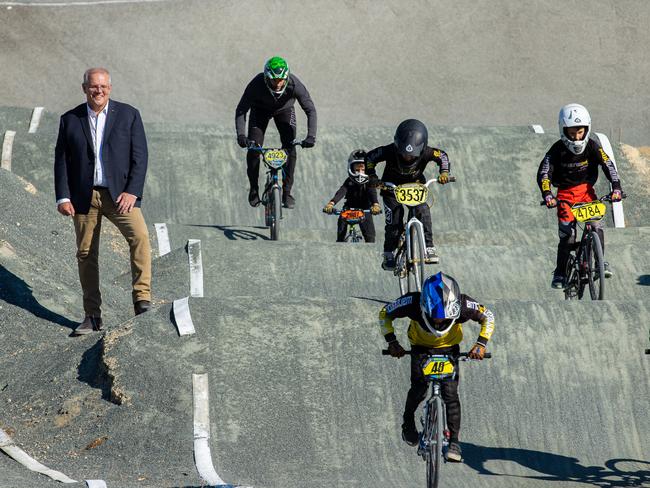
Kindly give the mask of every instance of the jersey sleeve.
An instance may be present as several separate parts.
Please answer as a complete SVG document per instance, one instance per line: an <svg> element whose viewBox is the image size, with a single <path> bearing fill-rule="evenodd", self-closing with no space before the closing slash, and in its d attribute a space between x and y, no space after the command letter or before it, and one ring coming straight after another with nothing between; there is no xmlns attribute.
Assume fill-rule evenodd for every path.
<svg viewBox="0 0 650 488"><path fill-rule="evenodd" d="M366 190L368 198L372 206L374 204L378 204L378 200L377 189L368 184L366 186Z"/></svg>
<svg viewBox="0 0 650 488"><path fill-rule="evenodd" d="M300 106L307 116L308 136L316 137L317 129L317 115L315 105L307 89L301 81L296 76L290 75L294 77L295 87L294 95Z"/></svg>
<svg viewBox="0 0 650 488"><path fill-rule="evenodd" d="M376 176L376 167L378 163L386 161L386 146L381 146L371 150L367 152L366 157L366 171L369 176Z"/></svg>
<svg viewBox="0 0 650 488"><path fill-rule="evenodd" d="M432 160L438 165L440 173L446 172L450 172L450 162L448 156L446 152L440 149L436 148L432 148Z"/></svg>
<svg viewBox="0 0 650 488"><path fill-rule="evenodd" d="M542 198L546 198L546 196L552 195L551 186L553 170L553 155L549 150L544 157L539 166L537 174L537 182L539 187L542 194Z"/></svg>
<svg viewBox="0 0 650 488"><path fill-rule="evenodd" d="M346 180L336 192L335 194L330 201L334 203L334 204L338 203L341 199L347 195L348 188L347 183L348 185L348 179L346 179Z"/></svg>
<svg viewBox="0 0 650 488"><path fill-rule="evenodd" d="M404 295L391 303L384 306L379 313L379 323L381 332L387 343L396 340L396 337L394 333L393 320L397 318L409 317L412 312L414 305L418 307L419 297L419 292Z"/></svg>
<svg viewBox="0 0 650 488"><path fill-rule="evenodd" d="M250 110L252 103L255 79L253 79L247 86L236 108L235 118L236 134L239 135L245 135L245 131L246 113Z"/></svg>
<svg viewBox="0 0 650 488"><path fill-rule="evenodd" d="M462 295L461 317L465 320L470 319L480 324L481 327L478 338L476 342L485 346L491 338L495 328L494 315L489 309L472 298L466 295Z"/></svg>

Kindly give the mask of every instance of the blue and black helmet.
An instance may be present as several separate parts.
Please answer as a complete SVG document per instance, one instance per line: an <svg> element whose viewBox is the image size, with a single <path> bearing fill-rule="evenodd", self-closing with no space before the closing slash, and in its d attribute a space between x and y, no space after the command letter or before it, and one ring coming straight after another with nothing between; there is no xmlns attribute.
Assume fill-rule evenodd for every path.
<svg viewBox="0 0 650 488"><path fill-rule="evenodd" d="M420 299L420 305L426 327L428 331L437 336L440 337L447 333L460 315L461 308L460 299L460 289L458 284L454 278L439 271L438 273L427 278L423 284Z"/></svg>

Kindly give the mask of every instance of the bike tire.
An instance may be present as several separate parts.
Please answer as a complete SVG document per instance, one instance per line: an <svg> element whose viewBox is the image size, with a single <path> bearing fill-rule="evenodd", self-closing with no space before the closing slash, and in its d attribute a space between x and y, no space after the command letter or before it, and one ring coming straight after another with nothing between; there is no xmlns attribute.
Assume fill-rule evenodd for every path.
<svg viewBox="0 0 650 488"><path fill-rule="evenodd" d="M270 236L271 240L279 240L280 234L280 230L281 206L281 197L280 190L277 186L273 188L271 195L271 199L270 206L271 204L270 229Z"/></svg>
<svg viewBox="0 0 650 488"><path fill-rule="evenodd" d="M565 284L564 288L565 300L573 300L578 294L580 282L579 277L576 271L575 266L575 256L572 252L568 257L565 274Z"/></svg>
<svg viewBox="0 0 650 488"><path fill-rule="evenodd" d="M394 274L398 277L399 283L400 295L404 295L410 291L409 288L408 265L407 261L406 252L404 248L400 248L395 257L395 269Z"/></svg>
<svg viewBox="0 0 650 488"><path fill-rule="evenodd" d="M604 298L605 287L604 268L604 260L602 247L599 236L596 232L591 232L590 244L587 250L586 254L588 274L588 282L590 294L592 300L603 300Z"/></svg>
<svg viewBox="0 0 650 488"><path fill-rule="evenodd" d="M424 264L425 266L425 248L423 247L424 237L422 233L422 228L418 225L413 225L410 229L409 236L411 243L411 254L409 257L409 270L410 280L413 284L408 291L421 291L422 285L425 275Z"/></svg>
<svg viewBox="0 0 650 488"><path fill-rule="evenodd" d="M431 424L429 429L431 436L429 444L429 449L426 457L427 467L427 488L437 488L440 480L440 476L442 460L442 451L444 431L443 420L442 401L440 397L434 398L433 409L429 418Z"/></svg>

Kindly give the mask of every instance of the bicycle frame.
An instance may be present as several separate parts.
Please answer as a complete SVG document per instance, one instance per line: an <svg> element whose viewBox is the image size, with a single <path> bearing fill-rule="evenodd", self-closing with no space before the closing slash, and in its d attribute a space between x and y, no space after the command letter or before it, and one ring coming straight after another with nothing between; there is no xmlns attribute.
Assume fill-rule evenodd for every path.
<svg viewBox="0 0 650 488"><path fill-rule="evenodd" d="M336 209L332 210L331 214L339 216L348 210L355 211L362 211L364 215L363 218L353 219L344 219L347 227L346 232L345 242L352 242L354 243L361 242L362 236L358 228L358 224L363 221L371 214L371 210L366 210L353 208L345 209L345 208L340 210Z"/></svg>

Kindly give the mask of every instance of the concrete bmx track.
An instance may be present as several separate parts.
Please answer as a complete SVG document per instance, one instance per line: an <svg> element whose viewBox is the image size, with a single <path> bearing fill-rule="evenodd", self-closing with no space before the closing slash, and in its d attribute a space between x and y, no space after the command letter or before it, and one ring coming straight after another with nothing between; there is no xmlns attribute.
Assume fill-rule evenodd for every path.
<svg viewBox="0 0 650 488"><path fill-rule="evenodd" d="M440 487L650 487L650 356L645 355L650 321L650 195L648 61L650 3L641 1L547 2L313 2L109 1L0 2L0 134L3 150L0 184L0 488L72 486L151 487L249 486L258 488L381 487L425 487L425 465L400 438L401 413L408 385L408 361L385 358L376 318L381 306L399 295L396 278L380 269L383 224L377 217L378 243L357 245L335 244L335 220L320 210L345 177L345 160L352 149L388 143L399 120L417 116L430 127L430 143L448 151L457 183L433 189L434 238L441 255L440 269L457 277L463 290L495 311L496 323L491 360L461 366L463 464L444 464ZM128 248L112 225L104 224L100 257L106 329L97 335L69 337L82 315L72 222L57 214L54 203L52 165L59 114L82 101L81 74L90 65L106 65L113 74L113 97L141 109L151 153L143 206L154 250L154 309L132 317ZM555 213L540 206L535 174L542 155L557 138L556 113L569 100L591 108L595 131L609 137L626 193L624 229L607 220L606 253L615 276L607 281L605 301L568 301L549 287L557 237ZM285 55L311 91L319 113L318 143L312 150L299 150L295 190L298 208L284 213L280 242L269 241L261 210L248 207L244 153L234 142L233 112L244 85L275 53ZM37 128L29 128L35 106L46 107ZM468 323L463 348L470 347L478 329ZM397 322L398 336L406 342L406 321ZM609 189L602 175L596 189L602 195ZM266 142L278 142L272 125ZM304 135L305 123L300 113L298 135Z"/></svg>

